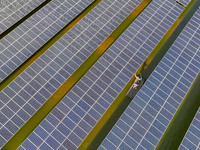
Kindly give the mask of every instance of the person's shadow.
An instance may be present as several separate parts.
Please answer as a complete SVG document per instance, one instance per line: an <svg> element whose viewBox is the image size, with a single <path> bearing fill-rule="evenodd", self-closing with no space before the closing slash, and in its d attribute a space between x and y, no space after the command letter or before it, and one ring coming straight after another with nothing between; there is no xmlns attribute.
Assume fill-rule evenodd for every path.
<svg viewBox="0 0 200 150"><path fill-rule="evenodd" d="M144 83L144 79L142 79L142 81L141 79L137 88L134 88L133 84L128 91L126 95L127 96L132 99L134 98L137 93L143 85Z"/></svg>

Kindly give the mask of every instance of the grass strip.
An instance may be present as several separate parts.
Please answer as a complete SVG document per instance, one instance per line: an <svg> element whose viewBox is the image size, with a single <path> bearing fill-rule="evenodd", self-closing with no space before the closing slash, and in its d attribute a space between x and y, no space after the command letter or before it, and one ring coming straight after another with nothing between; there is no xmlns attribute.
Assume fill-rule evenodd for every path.
<svg viewBox="0 0 200 150"><path fill-rule="evenodd" d="M41 4L25 16L14 24L9 28L2 33L0 35L0 40L8 34L22 23L31 16L38 11L52 0L47 0Z"/></svg>
<svg viewBox="0 0 200 150"><path fill-rule="evenodd" d="M200 94L199 90L200 84L200 73L199 73L192 85L190 89L175 114L167 128L158 144L155 149L158 150L173 150L178 149L178 148L188 129L192 121L200 106Z"/></svg>
<svg viewBox="0 0 200 150"><path fill-rule="evenodd" d="M19 75L27 68L46 51L65 34L77 23L91 11L95 6L99 4L102 0L95 0L94 2L90 4L87 8L70 22L60 31L53 37L43 46L28 59L22 64L6 78L0 83L0 91L1 91L9 84Z"/></svg>
<svg viewBox="0 0 200 150"><path fill-rule="evenodd" d="M86 138L81 145L80 144L79 150L83 150L85 149L90 150L97 149L98 147L117 121L118 119L125 110L131 101L131 100L133 100L126 96L127 91L128 91L132 84L135 78L134 75L128 83L115 100L104 114L96 125ZM137 71L136 74L140 74L141 72L143 79L147 79L154 70L167 51L176 39L183 29L189 20L198 8L197 4L199 4L198 0L192 0L191 2L181 14L171 27L148 57ZM139 89L134 93L136 95Z"/></svg>

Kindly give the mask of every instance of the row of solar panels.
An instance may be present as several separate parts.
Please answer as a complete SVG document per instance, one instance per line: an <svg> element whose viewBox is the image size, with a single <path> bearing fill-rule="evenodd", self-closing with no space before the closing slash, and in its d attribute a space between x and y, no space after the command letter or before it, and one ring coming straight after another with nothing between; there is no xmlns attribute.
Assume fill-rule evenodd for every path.
<svg viewBox="0 0 200 150"><path fill-rule="evenodd" d="M63 83L84 61L109 35L130 13L139 3L139 1L134 2L130 1L124 2L119 0L117 1L112 1L104 0L96 7L85 17L68 32L60 39L29 67L21 74L9 85L1 92L1 96L3 104L1 106L1 125L0 134L2 138L2 144L7 142L24 124L48 99Z"/></svg>
<svg viewBox="0 0 200 150"><path fill-rule="evenodd" d="M119 148L122 149L126 146L126 149L154 149L160 139L186 94L195 78L200 71L200 11L198 10L179 36L151 75L145 83L139 92L130 104L111 131L105 139L99 149L115 149ZM188 149L197 149L198 144L200 141L199 139L196 145L191 146L185 142L183 142ZM198 140L200 137L200 126L197 126L197 131L193 131L193 133L197 134Z"/></svg>
<svg viewBox="0 0 200 150"><path fill-rule="evenodd" d="M89 1L85 0L81 1L77 0L72 1L72 0L53 0L50 2L20 25L14 30L6 36L0 41L0 49L2 50L0 54L0 82L1 82L31 56L57 33L71 21L88 6L94 1L92 0Z"/></svg>
<svg viewBox="0 0 200 150"><path fill-rule="evenodd" d="M192 150L192 149L197 150L195 149L199 150L200 148L200 109L199 109L194 118L184 138L182 141L182 142L179 148L180 150L184 149L183 150L191 149Z"/></svg>
<svg viewBox="0 0 200 150"><path fill-rule="evenodd" d="M183 10L184 9L173 1L154 0L140 15L106 52L85 75L41 123L18 149L28 149L45 148L52 149L61 148L76 149L90 132L104 113L124 87L139 67L148 56ZM2 99L0 111L1 115L0 142L2 147L41 106L91 54L128 15L142 1L122 1L118 0L108 1L104 0L50 48L7 87L0 94L0 98ZM108 149L124 147L131 148L136 147L144 148L147 146L152 149L155 146L184 96L199 70L199 46L199 42L198 38L199 34L198 24L200 19L198 10L197 12L171 48L147 81L136 97L113 128L100 147L104 149ZM2 80L14 70L31 55L36 51L34 50L31 54L6 74L6 68L3 72ZM10 55L2 62L3 66L9 62L13 62L10 58L15 58L18 56ZM54 35L51 35L43 44L50 39ZM7 36L8 37L14 33L17 29ZM20 31L25 31L22 27ZM10 53L6 52L2 56ZM70 4L71 7L76 4ZM190 72L192 66L192 75ZM173 87L171 90L167 87ZM59 12L59 9L54 12ZM34 38L29 41L34 41ZM32 35L32 33L26 35Z"/></svg>
<svg viewBox="0 0 200 150"><path fill-rule="evenodd" d="M20 20L25 16L28 14L33 10L44 2L46 1L44 0L37 0L33 1L27 0L11 0L7 1L5 0L1 0L0 3L0 22L0 34L1 34L8 29L13 25Z"/></svg>
<svg viewBox="0 0 200 150"><path fill-rule="evenodd" d="M176 0L185 6L187 6L191 0Z"/></svg>
<svg viewBox="0 0 200 150"><path fill-rule="evenodd" d="M41 123L25 141L19 149L27 148L31 147L31 149L41 148L54 149L64 148L73 149L77 149L85 138L90 132L127 83L131 78L139 67L147 57L180 14L183 9L179 5L174 2L160 1L155 0L151 3L120 37L117 40L82 78ZM46 136L42 136L44 132Z"/></svg>

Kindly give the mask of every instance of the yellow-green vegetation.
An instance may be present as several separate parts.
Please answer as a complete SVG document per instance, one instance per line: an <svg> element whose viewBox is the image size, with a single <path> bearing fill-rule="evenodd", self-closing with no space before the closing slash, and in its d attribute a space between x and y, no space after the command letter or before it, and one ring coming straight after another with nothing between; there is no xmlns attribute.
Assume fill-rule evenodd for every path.
<svg viewBox="0 0 200 150"><path fill-rule="evenodd" d="M118 119L130 103L131 99L125 95L133 82L135 78L134 75L132 78L118 96L99 121L93 129L80 146L79 150L87 149L88 150L92 150L98 148L98 147L105 137L107 135ZM199 7L193 7L198 4L197 0L192 0L190 4L188 6L181 14L168 31L148 57L137 71L136 74L140 74L141 73L143 78L146 79L148 78L160 61L178 36L189 20L197 9Z"/></svg>
<svg viewBox="0 0 200 150"><path fill-rule="evenodd" d="M199 73L191 87L174 116L172 120L167 128L158 144L155 149L158 150L177 150L182 140L192 121L194 117L200 106L200 94L199 90L200 84L200 73Z"/></svg>
<svg viewBox="0 0 200 150"><path fill-rule="evenodd" d="M21 65L13 72L4 80L0 83L0 91L1 91L9 84L20 74L38 58L54 44L59 39L65 34L78 22L92 10L95 6L99 4L102 0L96 0L91 4L75 18L70 22L59 32L50 40L36 52L27 60Z"/></svg>
<svg viewBox="0 0 200 150"><path fill-rule="evenodd" d="M31 16L39 10L44 6L50 2L52 0L47 0L41 4L36 8L33 10L28 14L21 19L10 27L10 28L5 31L1 34L0 35L0 39L1 39L8 34L22 23Z"/></svg>

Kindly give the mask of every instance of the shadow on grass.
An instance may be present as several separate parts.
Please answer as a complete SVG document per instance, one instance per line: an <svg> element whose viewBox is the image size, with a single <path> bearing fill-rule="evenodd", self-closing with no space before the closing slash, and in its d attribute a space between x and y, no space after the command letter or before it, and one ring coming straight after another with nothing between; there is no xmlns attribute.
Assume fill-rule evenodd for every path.
<svg viewBox="0 0 200 150"><path fill-rule="evenodd" d="M173 150L178 149L179 146L189 127L194 117L200 106L200 89L199 91L200 83L200 73L199 73L190 89L185 97L177 111L174 116L172 120L164 133L160 141L156 147L156 150Z"/></svg>
<svg viewBox="0 0 200 150"><path fill-rule="evenodd" d="M87 148L87 150L92 150L97 149L103 140L107 135L112 128L120 117L131 101L132 99L126 96L125 96L113 113L109 119L101 129L93 140L89 145Z"/></svg>

